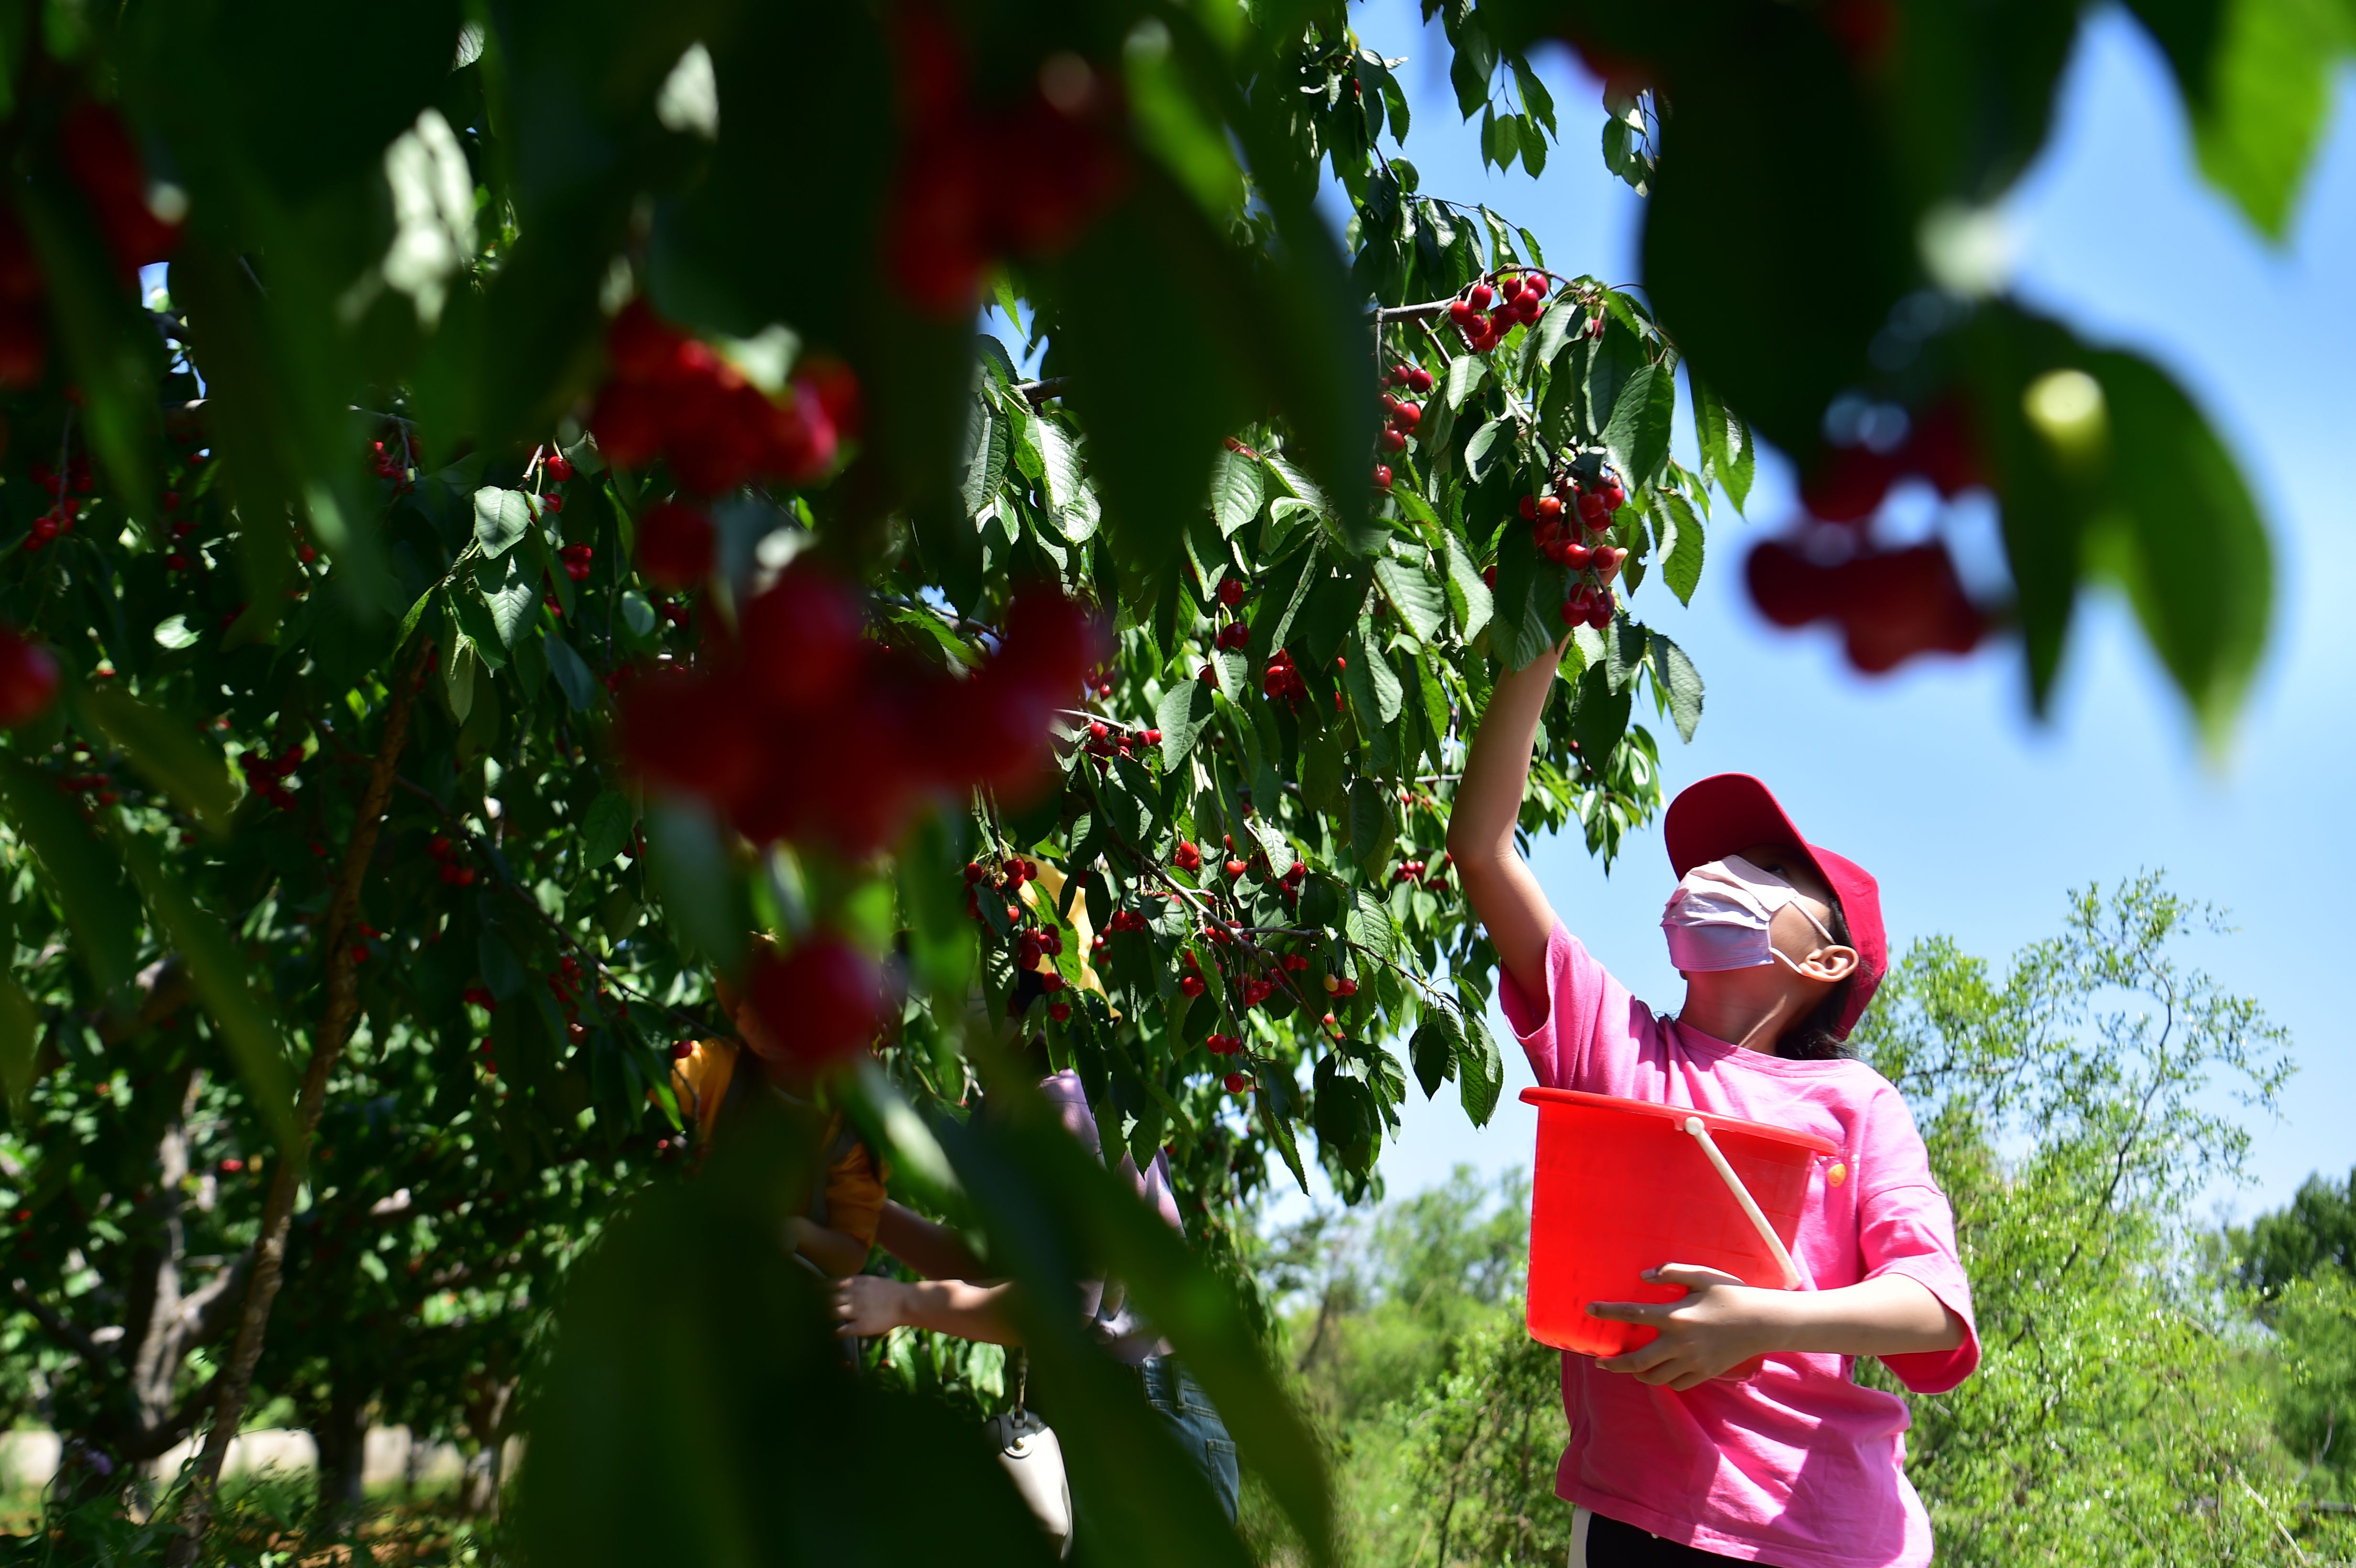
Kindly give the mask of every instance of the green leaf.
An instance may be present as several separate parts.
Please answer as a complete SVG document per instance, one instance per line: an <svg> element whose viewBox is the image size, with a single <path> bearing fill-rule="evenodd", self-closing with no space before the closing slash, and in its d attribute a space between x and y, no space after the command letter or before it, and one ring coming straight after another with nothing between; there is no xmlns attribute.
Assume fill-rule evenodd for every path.
<svg viewBox="0 0 2356 1568"><path fill-rule="evenodd" d="M1344 920L1344 933L1348 941L1377 959L1389 959L1397 950L1398 928L1386 904L1364 888L1353 891L1351 904Z"/></svg>
<svg viewBox="0 0 2356 1568"><path fill-rule="evenodd" d="M2233 197L2254 225L2272 239L2282 240L2301 183L2330 112L2333 83L2349 44L2354 12L2330 0L2234 0L2220 6L2222 27L2210 58L2206 91L2190 101L2200 168L2211 183Z"/></svg>
<svg viewBox="0 0 2356 1568"><path fill-rule="evenodd" d="M73 804L41 773L13 758L0 758L0 790L13 827L33 851L62 910L74 948L100 994L110 995L132 978L138 949L138 912L118 862L90 832Z"/></svg>
<svg viewBox="0 0 2356 1568"><path fill-rule="evenodd" d="M1630 488L1649 484L1668 454L1676 405L1675 373L1664 365L1646 365L1636 370L1621 388L1601 438Z"/></svg>
<svg viewBox="0 0 2356 1568"><path fill-rule="evenodd" d="M1451 411L1461 412L1464 402L1480 386L1487 375L1487 363L1479 357L1467 354L1453 357L1445 373L1443 394L1445 403Z"/></svg>
<svg viewBox="0 0 2356 1568"><path fill-rule="evenodd" d="M1087 483L1076 443L1051 419L1043 415L1029 421L1029 428L1042 464L1052 519L1057 530L1068 543L1079 544L1095 535L1100 517L1094 491Z"/></svg>
<svg viewBox="0 0 2356 1568"><path fill-rule="evenodd" d="M688 944L726 971L740 964L749 923L738 918L728 851L712 820L694 807L680 803L656 801L648 806L646 822L649 874L668 915Z"/></svg>
<svg viewBox="0 0 2356 1568"><path fill-rule="evenodd" d="M1716 485L1740 512L1745 504L1755 470L1755 449L1748 430L1740 417L1728 409L1711 386L1687 368L1695 402L1695 418L1705 481Z"/></svg>
<svg viewBox="0 0 2356 1568"><path fill-rule="evenodd" d="M1211 474L1210 508L1222 535L1230 537L1257 518L1266 497L1266 472L1259 461L1223 446L1215 458Z"/></svg>
<svg viewBox="0 0 2356 1568"><path fill-rule="evenodd" d="M609 789L600 793L583 817L578 842L578 867L584 870L601 869L616 858L628 840L635 816L628 797L617 791Z"/></svg>
<svg viewBox="0 0 2356 1568"><path fill-rule="evenodd" d="M2102 387L2109 417L2109 461L2101 507L2088 524L2085 546L2087 567L2123 587L2148 639L2214 743L2220 743L2258 665L2273 603L2273 554L2265 528L2234 459L2190 399L2168 374L2136 355L2098 352L2086 362Z"/></svg>
<svg viewBox="0 0 2356 1568"><path fill-rule="evenodd" d="M1480 1015L1467 1011L1462 1017L1463 1033L1457 1055L1461 1104L1474 1126L1485 1126L1494 1115L1505 1082L1505 1064L1498 1046Z"/></svg>
<svg viewBox="0 0 2356 1568"><path fill-rule="evenodd" d="M81 710L125 753L141 773L215 833L224 831L238 797L225 761L177 717L145 704L112 687L91 686L77 693Z"/></svg>
<svg viewBox="0 0 2356 1568"><path fill-rule="evenodd" d="M1389 793L1374 780L1362 776L1352 781L1348 791L1349 840L1355 859L1369 876L1377 872L1387 863L1396 837L1396 823Z"/></svg>
<svg viewBox="0 0 2356 1568"><path fill-rule="evenodd" d="M454 587L451 601L452 614L473 656L478 658L487 671L495 675L508 665L509 655L499 629L482 594ZM509 560L530 555L528 550L516 552Z"/></svg>
<svg viewBox="0 0 2356 1568"><path fill-rule="evenodd" d="M1314 1072L1312 1122L1320 1142L1344 1168L1360 1170L1368 1169L1375 1157L1382 1125L1379 1110L1372 1090L1358 1073L1364 1070L1342 1058L1337 1051L1320 1061Z"/></svg>
<svg viewBox="0 0 2356 1568"><path fill-rule="evenodd" d="M1451 607L1456 616L1462 639L1469 645L1490 621L1494 612L1493 595L1479 569L1454 531L1446 531L1444 538L1448 571L1447 588Z"/></svg>
<svg viewBox="0 0 2356 1568"><path fill-rule="evenodd" d="M1272 876L1281 878L1290 871L1297 859L1290 842L1280 825L1265 813L1258 813L1248 822L1253 836L1267 856Z"/></svg>
<svg viewBox="0 0 2356 1568"><path fill-rule="evenodd" d="M301 1146L281 1027L273 1005L249 985L249 971L232 934L220 920L198 905L140 837L123 826L119 814L111 814L110 827L118 850L142 891L149 910L183 963L261 1116L285 1157L300 1157Z"/></svg>
<svg viewBox="0 0 2356 1568"><path fill-rule="evenodd" d="M1511 421L1503 418L1490 420L1478 428L1467 443L1464 452L1465 472L1475 485L1487 479L1493 452L1498 461L1510 461L1514 452L1513 427ZM1497 451L1502 442L1503 451Z"/></svg>
<svg viewBox="0 0 2356 1568"><path fill-rule="evenodd" d="M588 712L594 705L597 685L596 677L577 653L561 635L550 630L543 637L542 644L550 671L575 712Z"/></svg>
<svg viewBox="0 0 2356 1568"><path fill-rule="evenodd" d="M960 489L967 513L979 513L997 493L1003 481L1009 459L1010 433L1008 421L997 412L987 398L975 398L967 432L969 444Z"/></svg>
<svg viewBox="0 0 2356 1568"><path fill-rule="evenodd" d="M1705 528L1686 497L1679 492L1669 490L1655 493L1664 524L1660 548L1659 568L1662 577L1681 603L1689 605L1704 568Z"/></svg>
<svg viewBox="0 0 2356 1568"><path fill-rule="evenodd" d="M1572 712L1572 735L1580 743L1581 760L1601 773L1626 731L1633 702L1633 689L1625 685L1614 689L1603 664L1590 665L1579 678Z"/></svg>
<svg viewBox="0 0 2356 1568"><path fill-rule="evenodd" d="M484 556L500 558L523 538L533 523L528 498L521 492L485 486L474 494L474 539Z"/></svg>
<svg viewBox="0 0 2356 1568"><path fill-rule="evenodd" d="M1696 667L1678 645L1658 631L1649 632L1649 654L1653 674L1667 702L1671 715L1683 740L1690 743L1699 720L1704 704L1703 682Z"/></svg>
<svg viewBox="0 0 2356 1568"><path fill-rule="evenodd" d="M1644 629L1625 614L1619 615L1601 631L1602 656L1601 663L1610 691L1616 695L1632 689L1647 656L1648 647Z"/></svg>
<svg viewBox="0 0 2356 1568"><path fill-rule="evenodd" d="M510 650L530 627L541 608L541 597L534 579L537 567L527 559L527 552L510 551L498 557L497 567L479 566L474 575L477 591L487 608L498 642Z"/></svg>
<svg viewBox="0 0 2356 1568"><path fill-rule="evenodd" d="M1547 653L1561 632L1559 610L1563 590L1561 570L1551 565L1539 554L1526 528L1506 528L1497 553L1496 624L1492 633L1492 644L1509 668L1521 669Z"/></svg>
<svg viewBox="0 0 2356 1568"><path fill-rule="evenodd" d="M1456 1076L1457 1059L1463 1050L1463 1023L1454 1010L1440 1004L1426 1002L1421 1020L1410 1040L1409 1054L1416 1077L1428 1100L1435 1094L1440 1083Z"/></svg>
<svg viewBox="0 0 2356 1568"><path fill-rule="evenodd" d="M1162 731L1162 748L1164 769L1174 772L1184 762L1215 712L1215 697L1201 680L1184 676L1164 692L1155 709L1155 726Z"/></svg>
<svg viewBox="0 0 2356 1568"><path fill-rule="evenodd" d="M1363 629L1351 636L1344 681L1363 724L1389 725L1397 720L1404 698L1403 687L1393 670L1370 645Z"/></svg>
<svg viewBox="0 0 2356 1568"><path fill-rule="evenodd" d="M1444 621L1448 608L1441 590L1423 570L1385 556L1375 563L1376 582L1419 642L1430 646Z"/></svg>

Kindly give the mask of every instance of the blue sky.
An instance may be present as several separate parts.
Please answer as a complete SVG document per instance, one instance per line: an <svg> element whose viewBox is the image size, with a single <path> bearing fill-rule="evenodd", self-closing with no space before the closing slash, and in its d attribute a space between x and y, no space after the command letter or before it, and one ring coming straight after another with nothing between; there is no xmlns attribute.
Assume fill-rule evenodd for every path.
<svg viewBox="0 0 2356 1568"><path fill-rule="evenodd" d="M2261 490L2278 554L2276 628L2256 687L2228 753L2211 761L2120 606L2104 601L2083 610L2051 720L2029 717L2017 650L2008 644L1870 681L1850 673L1826 632L1789 635L1763 624L1742 595L1738 567L1751 539L1790 512L1789 471L1770 460L1743 523L1720 513L1702 587L1689 610L1649 586L1634 606L1693 653L1709 686L1705 720L1690 747L1659 722L1669 788L1728 769L1765 776L1811 837L1861 861L1880 878L1893 949L1938 932L1994 960L2059 928L2065 890L2158 868L2179 891L2227 908L2239 931L2193 948L2198 963L2290 1029L2300 1065L2280 1124L2258 1127L2250 1186L2215 1200L2243 1214L2283 1202L2310 1170L2346 1173L2356 1160L2356 1054L2336 1012L2351 927L2336 837L2356 761L2356 621L2341 603L2356 579L2342 466L2351 407L2342 368L2356 359L2356 128L2342 104L2285 245L2270 248L2199 180L2161 58L2122 16L2106 12L2088 28L2070 69L2056 137L2007 206L2018 243L2017 292L2097 337L2147 352L2188 384ZM1553 270L1633 281L1640 199L1601 167L1599 90L1566 54L1544 62L1564 128L1543 184L1481 168L1475 128L1459 123L1436 30L1424 38L1413 5L1384 0L1355 13L1365 41L1395 58L1415 109L1408 151L1430 193L1489 204L1538 233ZM1609 879L1575 839L1539 845L1534 864L1563 919L1636 994L1672 1008L1682 993L1655 924L1670 882L1656 830L1638 837ZM1532 1078L1510 1048L1505 1104L1488 1130L1472 1129L1447 1088L1428 1106L1413 1089L1403 1134L1382 1159L1390 1192L1434 1184L1458 1161L1494 1170L1530 1159L1535 1118L1513 1098Z"/></svg>

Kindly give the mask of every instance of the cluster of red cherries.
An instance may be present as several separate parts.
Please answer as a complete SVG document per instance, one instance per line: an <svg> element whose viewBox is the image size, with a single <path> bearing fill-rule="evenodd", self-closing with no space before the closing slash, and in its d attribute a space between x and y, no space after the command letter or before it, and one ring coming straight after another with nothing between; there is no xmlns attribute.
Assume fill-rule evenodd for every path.
<svg viewBox="0 0 2356 1568"><path fill-rule="evenodd" d="M1262 690L1269 699L1298 700L1308 696L1307 685L1288 650L1280 647L1271 654L1262 677Z"/></svg>
<svg viewBox="0 0 2356 1568"><path fill-rule="evenodd" d="M560 560L569 579L576 582L585 581L592 573L594 548L585 542L563 547L560 553Z"/></svg>
<svg viewBox="0 0 2356 1568"><path fill-rule="evenodd" d="M1438 885L1444 882L1452 857L1444 853L1436 868L1430 867L1422 859L1413 859L1403 861L1394 869L1394 880L1402 882L1421 882L1427 886Z"/></svg>
<svg viewBox="0 0 2356 1568"><path fill-rule="evenodd" d="M858 406L857 384L847 370L822 364L801 367L780 398L771 398L708 344L659 319L643 301L632 301L609 325L606 346L613 373L597 398L589 423L602 453L611 463L635 469L663 456L683 486L701 495L721 495L759 476L798 486L820 479L834 468L841 441L855 432Z"/></svg>
<svg viewBox="0 0 2356 1568"><path fill-rule="evenodd" d="M987 785L1011 800L1033 794L1048 780L1052 723L1066 697L1100 656L1101 632L1085 611L1052 585L1023 588L1012 599L998 649L963 679L912 653L865 637L862 600L853 586L807 555L746 603L733 641L709 638L693 670L661 666L635 678L621 690L621 749L635 770L658 786L706 800L758 844L784 837L824 842L858 856L890 845L925 803Z"/></svg>
<svg viewBox="0 0 2356 1568"><path fill-rule="evenodd" d="M376 440L371 443L370 457L372 472L377 478L390 482L397 494L413 488L419 456L413 434L404 426L396 432L396 448L389 450L385 440Z"/></svg>
<svg viewBox="0 0 2356 1568"><path fill-rule="evenodd" d="M1494 290L1485 282L1477 282L1448 307L1449 317L1473 353L1483 353L1494 348L1515 325L1534 324L1544 311L1551 283L1545 275L1533 272L1500 278Z"/></svg>
<svg viewBox="0 0 2356 1568"><path fill-rule="evenodd" d="M1384 453L1395 454L1404 451L1409 436L1420 423L1421 405L1396 396L1393 389L1404 389L1419 396L1428 394L1436 383L1432 374L1419 365L1398 364L1387 370L1382 379L1382 404L1387 421L1378 442ZM1373 470L1373 485L1379 490L1390 489L1394 476L1388 464L1378 462Z"/></svg>
<svg viewBox="0 0 2356 1568"><path fill-rule="evenodd" d="M60 475L45 464L34 464L28 473L34 485L52 496L52 504L29 524L27 537L22 548L28 553L38 551L49 542L72 531L80 512L79 497L88 496L95 485L87 455L77 452L68 461L65 474Z"/></svg>
<svg viewBox="0 0 2356 1568"><path fill-rule="evenodd" d="M945 16L930 6L909 5L896 11L902 155L886 207L886 242L899 285L920 311L950 319L972 312L983 275L1002 255L1044 258L1066 250L1127 186L1130 170L1123 143L1124 110L1116 85L1075 54L1058 52L1043 62L1028 90L1012 103L988 106L972 101L969 50Z"/></svg>
<svg viewBox="0 0 2356 1568"><path fill-rule="evenodd" d="M1521 498L1520 515L1533 526L1533 541L1548 560L1579 574L1560 610L1565 624L1585 624L1598 629L1609 625L1618 606L1612 582L1626 559L1628 549L1608 543L1613 516L1625 503L1625 491L1616 480L1607 479L1590 487L1565 480L1557 482L1548 492Z"/></svg>
<svg viewBox="0 0 2356 1568"><path fill-rule="evenodd" d="M149 183L128 129L112 109L86 101L67 111L59 126L59 151L66 170L81 191L123 283L135 283L140 267L167 259L180 236L179 223L158 217L151 203ZM48 335L42 313L48 284L22 223L13 208L0 207L0 389L21 389L38 386L48 368Z"/></svg>
<svg viewBox="0 0 2356 1568"><path fill-rule="evenodd" d="M1905 441L1886 453L1859 444L1833 447L1808 471L1800 489L1807 515L1780 538L1761 541L1746 561L1746 581L1754 603L1771 622L1792 629L1826 619L1841 627L1847 657L1862 673L1881 674L1925 652L1969 653L1987 634L1987 618L1966 592L1944 541L1934 540L1892 549L1874 544L1871 523L1892 485L1908 475L1921 476L1948 500L1986 480L1962 402L1951 397L1935 402L1915 419Z"/></svg>
<svg viewBox="0 0 2356 1568"><path fill-rule="evenodd" d="M1115 757L1129 757L1134 754L1151 755L1151 749L1161 744L1163 733L1157 728L1135 728L1099 720L1091 720L1082 749L1097 761L1100 771Z"/></svg>
<svg viewBox="0 0 2356 1568"><path fill-rule="evenodd" d="M260 748L247 752L239 760L250 791L281 810L293 810L297 803L293 794L285 789L284 781L294 775L305 757L300 745L291 745L281 750L273 759Z"/></svg>
<svg viewBox="0 0 2356 1568"><path fill-rule="evenodd" d="M477 879L477 873L473 867L465 863L458 847L445 835L436 835L429 842L429 854L437 864L437 875L445 884L461 887L472 885Z"/></svg>

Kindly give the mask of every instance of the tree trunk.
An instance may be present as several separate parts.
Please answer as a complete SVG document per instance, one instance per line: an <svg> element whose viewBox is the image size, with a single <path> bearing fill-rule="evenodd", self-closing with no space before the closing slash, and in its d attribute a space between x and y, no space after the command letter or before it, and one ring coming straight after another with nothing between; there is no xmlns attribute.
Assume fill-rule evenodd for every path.
<svg viewBox="0 0 2356 1568"><path fill-rule="evenodd" d="M360 1391L347 1388L340 1381L333 1385L329 1403L310 1426L317 1452L317 1498L321 1522L329 1532L340 1534L358 1523L364 1503L364 1471L369 1403Z"/></svg>
<svg viewBox="0 0 2356 1568"><path fill-rule="evenodd" d="M356 918L359 892L386 810L416 690L423 681L432 644L422 642L407 670L396 677L382 733L323 932L327 1003L295 1107L294 1144L273 1165L246 1295L232 1349L222 1369L211 1427L192 1474L181 1511L180 1531L166 1557L171 1568L187 1568L196 1562L217 1500L220 1477L229 1445L238 1431L282 1275L286 1240L298 1187L330 1076L353 1025L357 1009L357 973L345 939Z"/></svg>

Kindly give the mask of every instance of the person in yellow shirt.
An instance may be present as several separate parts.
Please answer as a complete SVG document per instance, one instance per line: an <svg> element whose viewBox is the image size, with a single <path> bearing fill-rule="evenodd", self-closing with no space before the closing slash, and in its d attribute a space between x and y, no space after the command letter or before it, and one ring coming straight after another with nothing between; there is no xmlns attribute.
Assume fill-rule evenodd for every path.
<svg viewBox="0 0 2356 1568"><path fill-rule="evenodd" d="M885 1203L888 1168L837 1110L820 1131L826 1166L806 1211L788 1220L788 1232L795 1252L819 1272L836 1279L856 1275L865 1266ZM811 1086L809 1075L788 1061L734 986L717 980L714 993L734 1024L742 1042L717 1038L697 1040L673 1065L672 1088L681 1114L695 1124L699 1148L709 1147L723 1111L762 1085L796 1101L806 1100ZM748 1052L755 1072L743 1072Z"/></svg>

